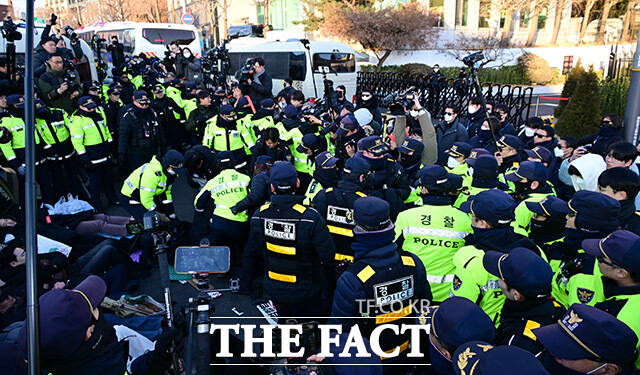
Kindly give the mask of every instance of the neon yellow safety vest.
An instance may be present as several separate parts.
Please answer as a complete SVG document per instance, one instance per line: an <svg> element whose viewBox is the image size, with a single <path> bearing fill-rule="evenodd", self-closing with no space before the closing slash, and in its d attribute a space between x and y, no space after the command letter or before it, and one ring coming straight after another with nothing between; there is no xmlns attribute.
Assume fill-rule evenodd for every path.
<svg viewBox="0 0 640 375"><path fill-rule="evenodd" d="M164 172L161 162L154 155L150 162L139 167L130 174L123 184L121 189L121 193L126 196L135 201L139 201L146 210L154 210L156 207L155 198L164 194L166 195L162 202L164 204L172 204L171 186L167 186L167 178Z"/></svg>
<svg viewBox="0 0 640 375"><path fill-rule="evenodd" d="M202 144L207 147L216 151L233 151L245 148L245 145L241 136L241 132L237 128L237 124L235 130L230 130L217 126L218 114L207 121L207 124L204 133Z"/></svg>
<svg viewBox="0 0 640 375"><path fill-rule="evenodd" d="M427 264L427 280L431 287L434 301L441 302L448 298L450 286L454 279L455 269L453 258L457 251L465 245L465 237L472 233L471 222L469 215L451 206L441 205L426 205L401 212L396 219L395 226L396 241L402 234L404 240L402 249L418 256L424 264Z"/></svg>
<svg viewBox="0 0 640 375"><path fill-rule="evenodd" d="M195 199L196 203L201 195L207 193L211 194L211 197L215 204L215 208L213 214L226 219L240 222L244 222L248 221L248 213L245 211L233 214L230 209L247 196L248 192L248 187L250 183L250 177L244 174L238 172L234 169L226 169L207 182L207 183L198 194Z"/></svg>

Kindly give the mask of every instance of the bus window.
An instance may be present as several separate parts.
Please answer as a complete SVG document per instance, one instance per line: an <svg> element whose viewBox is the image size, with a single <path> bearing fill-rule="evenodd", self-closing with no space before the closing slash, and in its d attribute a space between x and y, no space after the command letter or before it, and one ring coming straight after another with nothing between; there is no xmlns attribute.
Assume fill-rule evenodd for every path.
<svg viewBox="0 0 640 375"><path fill-rule="evenodd" d="M158 44L167 45L174 41L181 45L187 45L191 43L196 37L194 32L189 30L167 29L144 28L142 31L143 38L149 42L153 44Z"/></svg>
<svg viewBox="0 0 640 375"><path fill-rule="evenodd" d="M293 80L304 81L306 77L306 56L305 52L289 52L289 77Z"/></svg>
<svg viewBox="0 0 640 375"><path fill-rule="evenodd" d="M304 81L306 76L306 59L305 52L256 52L230 53L230 73L235 74L243 67L247 60L260 56L264 58L267 70L273 79L283 79L290 77L294 80Z"/></svg>
<svg viewBox="0 0 640 375"><path fill-rule="evenodd" d="M329 66L332 72L341 73L351 73L355 72L356 65L355 62L355 58L353 54L343 53L315 53L313 56L313 66L314 72L320 72L319 67L322 66Z"/></svg>

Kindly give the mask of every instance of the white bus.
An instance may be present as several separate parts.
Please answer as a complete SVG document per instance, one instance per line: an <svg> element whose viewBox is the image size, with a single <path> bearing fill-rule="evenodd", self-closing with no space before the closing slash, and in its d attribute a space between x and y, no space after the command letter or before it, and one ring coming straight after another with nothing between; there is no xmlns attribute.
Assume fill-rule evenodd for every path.
<svg viewBox="0 0 640 375"><path fill-rule="evenodd" d="M88 43L91 43L94 33L106 40L106 44L111 43L110 39L112 35L117 35L119 42L123 44L125 56L139 55L141 52L148 57L156 57L163 59L165 55L166 46L175 41L182 48L186 47L190 49L195 57L201 57L201 42L197 29L191 25L159 23L116 22L112 22L99 26L89 26L85 28L76 30L77 34ZM102 54L104 61L111 63L111 55L103 50Z"/></svg>
<svg viewBox="0 0 640 375"><path fill-rule="evenodd" d="M329 67L330 72L326 74L326 78L334 82L334 87L344 85L346 89L346 98L350 99L356 92L356 61L354 49L342 43L313 41L309 43L309 52L300 40L266 42L260 38L240 38L228 43L230 62L230 74L233 74L243 67L247 59L260 56L265 59L267 70L273 79L273 93L274 97L282 88L283 79L290 77L294 82L293 86L302 91L306 97L323 97L323 78L322 73L323 67ZM313 83L315 79L315 89Z"/></svg>

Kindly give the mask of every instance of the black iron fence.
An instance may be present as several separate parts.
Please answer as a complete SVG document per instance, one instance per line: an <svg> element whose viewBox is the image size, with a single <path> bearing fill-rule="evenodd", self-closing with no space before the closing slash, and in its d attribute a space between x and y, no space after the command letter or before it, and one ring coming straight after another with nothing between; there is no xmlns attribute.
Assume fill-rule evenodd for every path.
<svg viewBox="0 0 640 375"><path fill-rule="evenodd" d="M449 79L445 77L433 78L423 74L398 73L386 72L359 72L357 78L357 91L358 95L363 89L371 90L380 103L386 96L404 91L413 86L418 94L422 105L429 110L433 118L440 119L446 107L452 105L463 111L468 105L470 98L476 94L468 79ZM508 85L489 83L481 83L481 91L487 101L506 105L509 110L510 120L516 128L523 123L530 115L532 104L533 88L528 86Z"/></svg>

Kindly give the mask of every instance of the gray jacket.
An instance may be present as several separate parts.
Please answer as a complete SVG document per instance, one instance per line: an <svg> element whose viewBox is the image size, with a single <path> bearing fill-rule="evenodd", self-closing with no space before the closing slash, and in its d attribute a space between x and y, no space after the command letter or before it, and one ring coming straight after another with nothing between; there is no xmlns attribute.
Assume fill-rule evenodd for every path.
<svg viewBox="0 0 640 375"><path fill-rule="evenodd" d="M444 121L436 125L436 129L438 149L438 157L437 164L446 165L448 157L445 153L445 151L451 148L455 142L468 142L468 135L464 126L456 119L451 125L447 125Z"/></svg>

